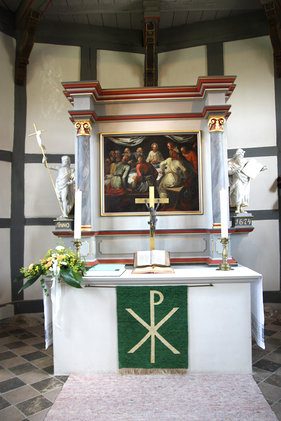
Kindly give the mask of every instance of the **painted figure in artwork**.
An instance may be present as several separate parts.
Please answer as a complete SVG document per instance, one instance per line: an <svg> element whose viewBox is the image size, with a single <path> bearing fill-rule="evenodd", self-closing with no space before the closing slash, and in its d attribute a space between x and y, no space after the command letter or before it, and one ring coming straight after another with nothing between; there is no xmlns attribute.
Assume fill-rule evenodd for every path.
<svg viewBox="0 0 281 421"><path fill-rule="evenodd" d="M164 160L162 153L159 151L158 144L154 142L151 146L151 149L148 154L146 161L150 163L155 166L159 166L160 162Z"/></svg>
<svg viewBox="0 0 281 421"><path fill-rule="evenodd" d="M229 193L230 199L230 206L236 208L234 213L245 213L245 209L243 209L249 205L250 181L251 179L255 178L258 173L267 169L267 167L259 163L254 160L249 160L244 158L245 152L242 148L238 148L232 158L228 160L228 170L230 189Z"/></svg>
<svg viewBox="0 0 281 421"><path fill-rule="evenodd" d="M174 149L170 149L170 156L165 160L160 163L160 171L164 174L161 180L159 186L159 190L158 188L160 198L164 197L168 197L167 189L184 185L187 170L180 160L180 154Z"/></svg>

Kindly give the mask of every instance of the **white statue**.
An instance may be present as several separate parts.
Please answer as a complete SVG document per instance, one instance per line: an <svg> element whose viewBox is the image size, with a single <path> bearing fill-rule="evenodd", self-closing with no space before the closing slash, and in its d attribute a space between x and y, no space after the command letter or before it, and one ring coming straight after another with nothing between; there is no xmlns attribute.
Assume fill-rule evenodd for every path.
<svg viewBox="0 0 281 421"><path fill-rule="evenodd" d="M71 162L70 157L65 155L61 159L61 167L58 169L54 167L49 167L49 169L55 170L58 172L57 177L55 183L55 188L57 196L60 206L62 214L61 217L67 218L69 213L70 212L74 202L75 189L74 188L74 171L71 167ZM44 157L43 162L46 166L46 158Z"/></svg>
<svg viewBox="0 0 281 421"><path fill-rule="evenodd" d="M267 169L267 167L259 163L254 159L247 160L249 159L244 158L245 152L242 148L238 148L232 158L228 160L228 171L230 187L230 206L236 208L235 213L245 213L244 207L249 206L250 180L256 177L259 172Z"/></svg>

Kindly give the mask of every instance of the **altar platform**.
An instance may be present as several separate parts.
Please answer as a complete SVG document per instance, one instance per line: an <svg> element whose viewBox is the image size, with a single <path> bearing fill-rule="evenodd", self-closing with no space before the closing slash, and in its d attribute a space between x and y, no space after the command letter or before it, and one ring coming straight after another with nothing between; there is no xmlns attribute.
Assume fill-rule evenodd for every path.
<svg viewBox="0 0 281 421"><path fill-rule="evenodd" d="M175 267L175 274L131 274L132 269L128 269L119 277L111 277L83 278L83 289L76 289L62 283L60 291L52 297L54 362L54 374L59 375L71 374L118 373L118 330L116 296L117 286L135 286L139 287L152 286L156 288L162 286L188 286L188 332L182 332L188 335L188 373L252 373L251 346L251 339L253 334L259 346L264 347L263 334L264 321L262 291L262 276L253 270L238 265L232 271L220 271L213 267L194 265Z"/></svg>

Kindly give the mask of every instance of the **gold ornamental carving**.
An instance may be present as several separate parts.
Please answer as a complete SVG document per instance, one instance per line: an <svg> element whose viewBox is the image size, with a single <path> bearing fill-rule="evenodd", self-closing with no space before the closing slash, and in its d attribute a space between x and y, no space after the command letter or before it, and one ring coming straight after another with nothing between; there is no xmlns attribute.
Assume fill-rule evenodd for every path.
<svg viewBox="0 0 281 421"><path fill-rule="evenodd" d="M224 131L224 127L225 119L223 116L211 116L208 121L209 131L210 132L222 132Z"/></svg>
<svg viewBox="0 0 281 421"><path fill-rule="evenodd" d="M75 127L77 131L77 136L90 136L90 133L92 129L91 125L89 120L81 120L75 122Z"/></svg>

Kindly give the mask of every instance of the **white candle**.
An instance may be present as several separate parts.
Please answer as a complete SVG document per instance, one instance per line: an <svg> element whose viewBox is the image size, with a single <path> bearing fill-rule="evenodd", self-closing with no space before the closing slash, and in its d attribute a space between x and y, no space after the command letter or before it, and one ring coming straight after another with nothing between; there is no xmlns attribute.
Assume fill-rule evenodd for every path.
<svg viewBox="0 0 281 421"><path fill-rule="evenodd" d="M79 188L75 193L75 208L74 227L74 239L77 240L81 239L81 224L82 204L82 192Z"/></svg>
<svg viewBox="0 0 281 421"><path fill-rule="evenodd" d="M220 203L221 223L221 238L228 238L228 199L226 190L223 187L220 191Z"/></svg>

